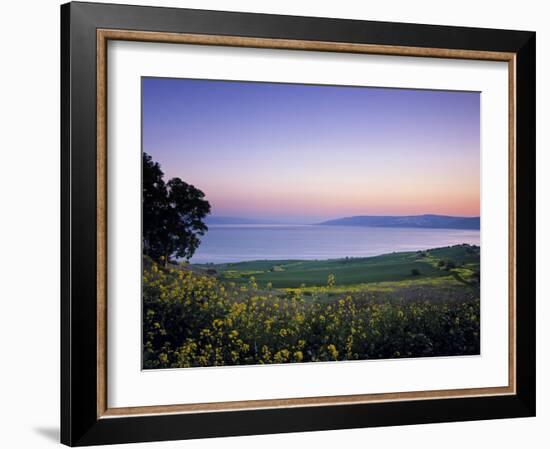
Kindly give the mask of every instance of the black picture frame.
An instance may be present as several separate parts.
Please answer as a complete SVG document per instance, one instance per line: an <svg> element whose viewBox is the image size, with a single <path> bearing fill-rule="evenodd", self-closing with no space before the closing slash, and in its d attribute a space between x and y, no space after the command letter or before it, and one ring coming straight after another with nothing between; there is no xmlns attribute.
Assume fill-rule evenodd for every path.
<svg viewBox="0 0 550 449"><path fill-rule="evenodd" d="M535 386L535 95L535 32L272 15L72 2L61 6L61 407L61 442L70 446L323 430L534 416L536 407ZM97 328L97 167L97 92L96 87L97 29L112 29L236 36L245 37L481 51L510 52L516 54L516 236L516 391L514 395L395 401L376 403L226 411L108 418L98 417Z"/></svg>

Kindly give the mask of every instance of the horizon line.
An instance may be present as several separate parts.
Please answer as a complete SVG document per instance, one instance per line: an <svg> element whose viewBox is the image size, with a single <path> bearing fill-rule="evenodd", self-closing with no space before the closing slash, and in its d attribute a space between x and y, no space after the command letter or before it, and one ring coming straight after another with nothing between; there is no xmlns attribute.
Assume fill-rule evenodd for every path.
<svg viewBox="0 0 550 449"><path fill-rule="evenodd" d="M452 215L448 214L428 213L419 213L417 214L366 214L344 215L340 215L334 218L335 219L345 218L362 217L410 217L433 216L438 217L461 218L480 218L480 215ZM206 218L230 218L239 219L256 220L254 219L263 220L272 219L268 218L259 216L252 216L233 214L231 215L210 215Z"/></svg>

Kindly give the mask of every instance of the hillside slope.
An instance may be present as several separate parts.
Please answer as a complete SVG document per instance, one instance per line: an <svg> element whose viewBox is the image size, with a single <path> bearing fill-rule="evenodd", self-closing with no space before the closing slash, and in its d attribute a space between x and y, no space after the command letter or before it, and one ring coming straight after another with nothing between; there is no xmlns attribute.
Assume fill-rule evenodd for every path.
<svg viewBox="0 0 550 449"><path fill-rule="evenodd" d="M419 228L436 228L459 229L480 229L480 217L461 217L437 215L425 214L427 215L407 216L358 216L346 217L327 221L317 224L321 225L338 226L354 226L377 227L396 227Z"/></svg>

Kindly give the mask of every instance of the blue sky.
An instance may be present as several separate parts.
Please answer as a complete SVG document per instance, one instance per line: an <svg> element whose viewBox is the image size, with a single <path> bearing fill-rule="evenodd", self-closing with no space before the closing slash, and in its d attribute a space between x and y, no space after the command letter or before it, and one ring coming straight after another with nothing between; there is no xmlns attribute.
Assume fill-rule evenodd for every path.
<svg viewBox="0 0 550 449"><path fill-rule="evenodd" d="M143 149L159 162L167 177L177 176L203 190L213 207L213 215L269 219L276 221L306 222L351 215L402 215L428 213L479 216L480 101L478 92L462 92L266 83L155 78L142 78Z"/></svg>

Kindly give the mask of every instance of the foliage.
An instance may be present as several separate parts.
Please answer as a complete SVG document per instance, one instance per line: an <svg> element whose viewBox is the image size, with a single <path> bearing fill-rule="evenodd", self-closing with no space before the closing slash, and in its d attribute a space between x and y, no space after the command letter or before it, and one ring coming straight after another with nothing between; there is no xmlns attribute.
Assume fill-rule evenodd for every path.
<svg viewBox="0 0 550 449"><path fill-rule="evenodd" d="M327 290L327 286L310 289L307 296L300 288L288 291L260 289L255 278L251 277L246 284L237 284L194 272L189 267L163 268L149 258L144 258L143 289L143 363L144 369L301 362L479 354L479 296L466 297L456 301L440 301L428 295L405 300L401 300L379 293L364 293L360 295L351 292L335 293L335 297L329 300L319 300L319 296Z"/></svg>
<svg viewBox="0 0 550 449"><path fill-rule="evenodd" d="M143 191L142 195L143 207L143 252L155 260L163 260L166 266L172 256L189 259L194 253L200 243L200 238L208 229L203 220L210 212L210 205L204 197L204 193L192 185L186 183L177 177L165 182L163 173L158 163L153 161L150 155L144 152L142 164L143 176Z"/></svg>
<svg viewBox="0 0 550 449"><path fill-rule="evenodd" d="M456 268L456 265L454 261L450 260L446 262L446 268L444 268L448 271L453 269Z"/></svg>
<svg viewBox="0 0 550 449"><path fill-rule="evenodd" d="M331 274L328 275L327 282L327 288L331 288L335 286L336 281L335 279L335 275L331 273Z"/></svg>

